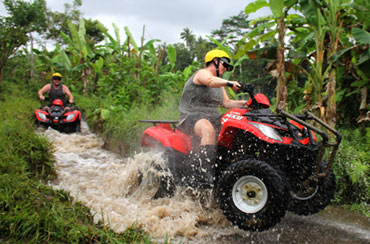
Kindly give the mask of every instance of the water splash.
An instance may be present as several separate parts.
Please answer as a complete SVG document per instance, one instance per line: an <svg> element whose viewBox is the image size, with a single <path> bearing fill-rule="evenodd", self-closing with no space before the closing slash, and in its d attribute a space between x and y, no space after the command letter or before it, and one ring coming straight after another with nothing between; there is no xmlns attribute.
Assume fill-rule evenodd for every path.
<svg viewBox="0 0 370 244"><path fill-rule="evenodd" d="M55 147L56 166L58 178L56 182L51 183L53 188L66 190L78 201L86 205L94 216L95 221L104 220L116 232L122 232L135 223L150 232L153 237L160 238L166 236L183 236L189 238L197 238L211 235L210 226L217 228L230 228L234 230L209 196L211 192L195 192L188 189L178 188L174 197L170 198L152 199L158 188L158 172L153 165L162 165L166 163L161 152L140 152L129 158L123 158L118 155L103 149L104 141L89 131L86 123L82 121L82 132L78 134L62 134L55 130L49 129L41 133L49 138Z"/></svg>

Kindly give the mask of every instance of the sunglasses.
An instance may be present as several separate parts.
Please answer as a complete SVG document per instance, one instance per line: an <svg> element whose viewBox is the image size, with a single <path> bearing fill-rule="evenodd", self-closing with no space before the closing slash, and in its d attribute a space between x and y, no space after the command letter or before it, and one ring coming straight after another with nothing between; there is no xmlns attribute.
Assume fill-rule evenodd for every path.
<svg viewBox="0 0 370 244"><path fill-rule="evenodd" d="M53 76L52 79L55 80L61 80L62 78L57 76Z"/></svg>
<svg viewBox="0 0 370 244"><path fill-rule="evenodd" d="M222 63L224 67L225 67L227 71L232 71L233 69L233 65L229 64L229 61L225 58L221 58L220 61L220 63Z"/></svg>

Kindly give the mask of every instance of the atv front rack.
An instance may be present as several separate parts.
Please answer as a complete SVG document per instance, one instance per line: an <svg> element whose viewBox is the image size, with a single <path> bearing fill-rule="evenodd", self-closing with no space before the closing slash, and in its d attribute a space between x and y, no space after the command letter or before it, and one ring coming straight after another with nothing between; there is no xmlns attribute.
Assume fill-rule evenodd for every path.
<svg viewBox="0 0 370 244"><path fill-rule="evenodd" d="M331 127L323 121L313 114L308 111L305 111L303 116L299 116L300 118L296 116L290 114L285 111L280 109L276 109L276 112L280 115L288 118L302 125L318 134L322 137L322 141L320 143L320 148L318 156L316 160L316 169L314 174L306 180L303 184L306 185L313 181L317 181L320 178L325 178L329 173L342 138L340 133ZM335 136L335 143L329 141L330 139L327 133L308 123L303 120L312 120L316 122L322 126L330 132ZM333 147L331 152L325 169L322 170L323 164L322 166L322 162L325 152L325 148ZM310 137L311 141L313 139Z"/></svg>

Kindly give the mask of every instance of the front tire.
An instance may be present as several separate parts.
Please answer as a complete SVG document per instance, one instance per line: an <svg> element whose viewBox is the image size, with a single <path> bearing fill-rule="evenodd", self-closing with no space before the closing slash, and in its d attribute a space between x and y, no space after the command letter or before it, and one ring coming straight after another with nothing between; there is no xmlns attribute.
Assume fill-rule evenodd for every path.
<svg viewBox="0 0 370 244"><path fill-rule="evenodd" d="M252 231L260 231L268 229L280 221L281 218L285 216L286 208L290 199L284 177L276 170L267 163L252 158L239 161L233 164L222 173L220 180L217 184L215 195L217 201L221 209L229 221L236 225L242 229Z"/></svg>

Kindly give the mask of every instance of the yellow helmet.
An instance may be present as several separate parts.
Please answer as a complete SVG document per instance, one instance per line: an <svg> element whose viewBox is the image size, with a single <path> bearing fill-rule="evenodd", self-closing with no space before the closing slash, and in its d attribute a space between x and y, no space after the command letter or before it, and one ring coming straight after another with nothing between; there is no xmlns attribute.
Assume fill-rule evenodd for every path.
<svg viewBox="0 0 370 244"><path fill-rule="evenodd" d="M56 72L57 73L53 73L52 77L58 77L62 78L62 75L61 74Z"/></svg>
<svg viewBox="0 0 370 244"><path fill-rule="evenodd" d="M233 65L230 64L231 59L229 55L224 51L222 50L215 49L208 52L205 57L205 62L206 64L213 61L215 57L222 61L223 64L227 70L227 71L231 71L233 69ZM216 66L218 69L218 64Z"/></svg>
<svg viewBox="0 0 370 244"><path fill-rule="evenodd" d="M220 50L215 49L210 51L206 54L205 59L205 63L211 62L214 58L223 58L223 57L228 59L229 63L231 60L230 56L225 52L226 51Z"/></svg>

